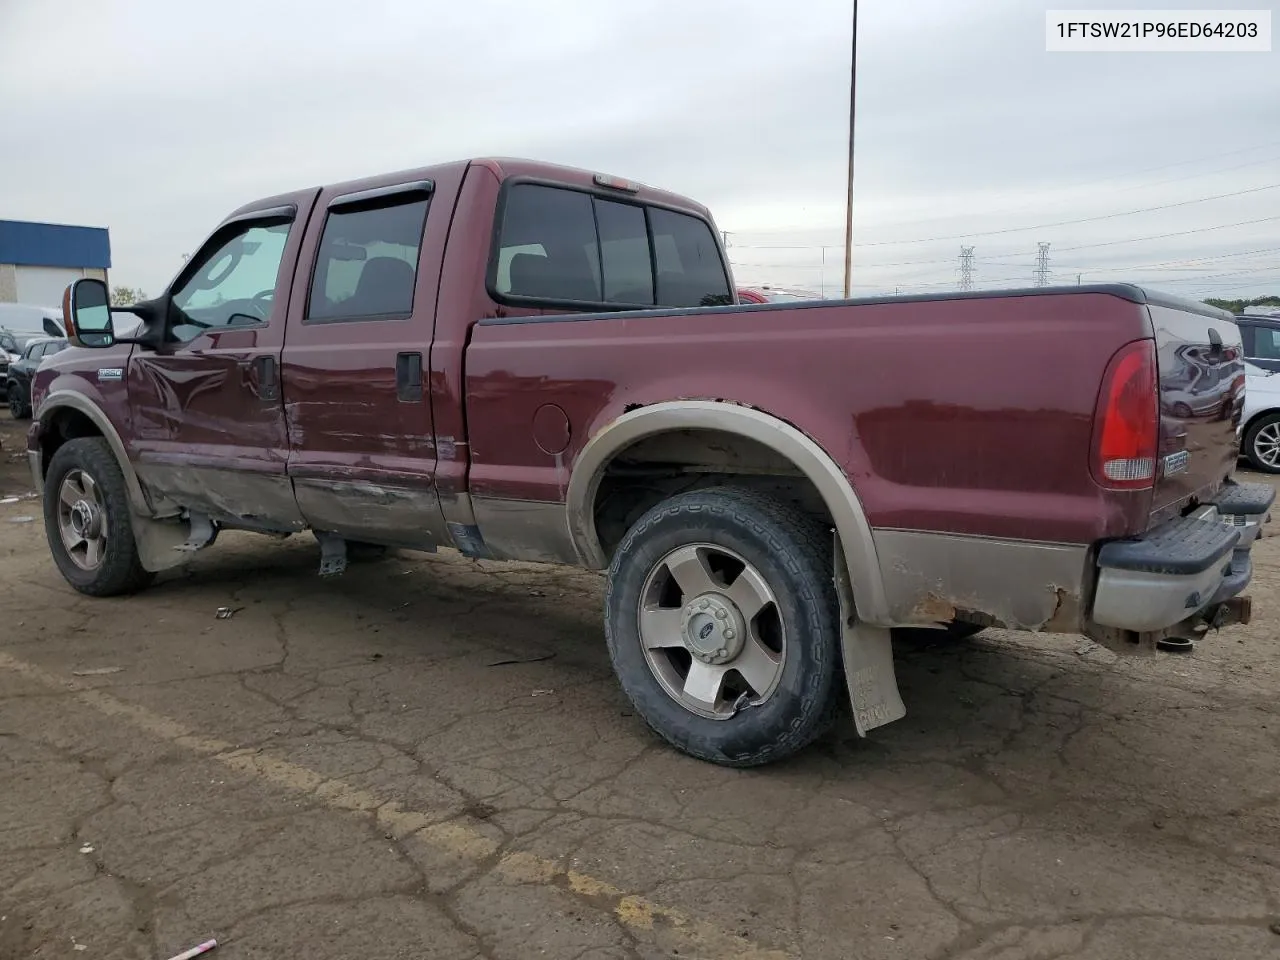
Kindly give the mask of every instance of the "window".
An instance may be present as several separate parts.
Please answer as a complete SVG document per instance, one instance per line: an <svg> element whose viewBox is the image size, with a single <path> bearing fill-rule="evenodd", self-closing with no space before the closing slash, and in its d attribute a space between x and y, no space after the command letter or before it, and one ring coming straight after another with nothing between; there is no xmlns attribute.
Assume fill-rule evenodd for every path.
<svg viewBox="0 0 1280 960"><path fill-rule="evenodd" d="M653 278L644 209L640 207L600 200L595 200L596 220L599 236L604 292L604 300L612 303L653 304Z"/></svg>
<svg viewBox="0 0 1280 960"><path fill-rule="evenodd" d="M412 313L418 261L429 198L420 197L409 202L390 202L384 197L379 205L333 209L329 214L320 243L306 316L309 321L406 318Z"/></svg>
<svg viewBox="0 0 1280 960"><path fill-rule="evenodd" d="M507 190L500 231L493 284L496 295L562 303L611 304L641 306L695 307L732 302L727 275L709 225L694 217L671 211L596 197L569 189L531 184L515 184Z"/></svg>
<svg viewBox="0 0 1280 960"><path fill-rule="evenodd" d="M692 217L660 209L650 209L649 214L655 250L658 304L679 307L732 303L729 284L721 258L710 229L706 223Z"/></svg>
<svg viewBox="0 0 1280 960"><path fill-rule="evenodd" d="M205 329L265 322L269 316L285 244L292 221L277 221L270 223L259 222L237 225L229 235L215 241L173 293L171 301L181 314L173 334L181 341L189 341Z"/></svg>
<svg viewBox="0 0 1280 960"><path fill-rule="evenodd" d="M505 202L499 258L498 292L514 296L559 301L601 302L599 252L592 201L588 194L536 185L520 184L511 189Z"/></svg>
<svg viewBox="0 0 1280 960"><path fill-rule="evenodd" d="M1280 360L1280 329L1268 326L1258 325L1250 325L1244 329L1249 336L1246 344L1247 348L1246 352L1249 357L1268 360Z"/></svg>

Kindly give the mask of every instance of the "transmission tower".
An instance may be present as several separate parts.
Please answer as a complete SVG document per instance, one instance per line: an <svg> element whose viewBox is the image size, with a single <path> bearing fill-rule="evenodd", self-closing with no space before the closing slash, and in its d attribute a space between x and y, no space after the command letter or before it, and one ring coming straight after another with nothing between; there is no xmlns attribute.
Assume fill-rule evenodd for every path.
<svg viewBox="0 0 1280 960"><path fill-rule="evenodd" d="M972 290L974 269L973 258L974 246L960 246L960 290L965 291Z"/></svg>
<svg viewBox="0 0 1280 960"><path fill-rule="evenodd" d="M1039 287L1048 285L1049 279L1049 251L1050 243L1046 242L1039 242L1035 271L1035 285Z"/></svg>

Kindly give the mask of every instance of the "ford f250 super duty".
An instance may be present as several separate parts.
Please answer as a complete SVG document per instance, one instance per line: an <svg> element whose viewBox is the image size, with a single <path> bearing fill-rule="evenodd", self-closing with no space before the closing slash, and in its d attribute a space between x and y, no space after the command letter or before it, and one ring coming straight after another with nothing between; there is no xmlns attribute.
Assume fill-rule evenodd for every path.
<svg viewBox="0 0 1280 960"><path fill-rule="evenodd" d="M319 541L321 574L341 573L350 545L457 550L468 557L564 563L607 572L605 636L620 683L645 721L680 750L717 763L746 766L787 756L822 732L847 697L859 735L905 715L891 660L894 628L928 625L960 636L987 627L1084 634L1115 649L1137 651L1249 617L1250 548L1270 514L1272 489L1233 480L1244 382L1240 335L1226 313L1121 285L741 305L709 211L691 201L618 178L532 162L485 158L274 196L241 207L217 227L159 297L128 307L128 337L100 281L77 280L64 296L64 321L73 345L36 374L28 448L55 565L74 588L95 597L133 591L232 528L281 535L310 530Z"/></svg>

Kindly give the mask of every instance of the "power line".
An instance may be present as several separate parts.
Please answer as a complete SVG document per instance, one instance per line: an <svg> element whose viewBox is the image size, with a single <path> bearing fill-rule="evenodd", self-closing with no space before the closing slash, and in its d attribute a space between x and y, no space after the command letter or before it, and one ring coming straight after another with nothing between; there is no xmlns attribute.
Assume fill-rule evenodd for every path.
<svg viewBox="0 0 1280 960"><path fill-rule="evenodd" d="M1201 233L1236 227L1280 220L1280 215L1255 219L1195 229L1121 240L1072 246L1060 248L1060 252L1066 252L1084 249L1093 249L1129 243L1191 235Z"/></svg>
<svg viewBox="0 0 1280 960"><path fill-rule="evenodd" d="M1147 173L1200 163L1209 160L1222 159L1280 145L1280 139L1235 150L1133 170L1100 178L1090 178L1057 185L1058 189L1067 190L1088 186L1094 186ZM1280 159L1268 157L1228 167L1150 183L1127 185L1126 190L1143 189L1228 172ZM934 218L899 221L884 225L888 227L900 227L939 222L940 218ZM764 232L784 232L794 229L815 229L811 227L790 228L784 227ZM984 213L994 212L987 209Z"/></svg>
<svg viewBox="0 0 1280 960"><path fill-rule="evenodd" d="M857 245L865 247L934 242L1013 233L1106 220L1175 208L1255 193L1280 188L1280 182L1239 191L1154 206L1116 213L1083 218L988 231L974 232L927 238L919 238L904 240L880 241Z"/></svg>

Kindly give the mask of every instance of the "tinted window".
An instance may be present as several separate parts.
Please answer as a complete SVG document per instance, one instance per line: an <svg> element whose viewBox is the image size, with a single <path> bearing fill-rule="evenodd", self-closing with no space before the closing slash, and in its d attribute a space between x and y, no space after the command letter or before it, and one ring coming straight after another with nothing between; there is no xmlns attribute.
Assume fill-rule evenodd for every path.
<svg viewBox="0 0 1280 960"><path fill-rule="evenodd" d="M329 213L320 243L308 306L307 319L317 320L406 318L412 313L415 281L428 200L424 198L349 209L339 209Z"/></svg>
<svg viewBox="0 0 1280 960"><path fill-rule="evenodd" d="M731 303L731 298L727 279L717 246L707 224L692 217L660 209L650 209L650 214L657 268L658 303L665 306L693 306Z"/></svg>
<svg viewBox="0 0 1280 960"><path fill-rule="evenodd" d="M508 191L504 209L496 282L498 292L516 296L562 301L601 302L599 251L591 196L583 193L535 185L521 184Z"/></svg>
<svg viewBox="0 0 1280 960"><path fill-rule="evenodd" d="M1254 358L1273 360L1280 360L1280 329L1267 326L1251 325L1252 336L1251 342L1247 342L1246 354Z"/></svg>
<svg viewBox="0 0 1280 960"><path fill-rule="evenodd" d="M598 228L604 292L604 299L611 303L653 304L653 279L644 208L596 199L595 204L596 223Z"/></svg>
<svg viewBox="0 0 1280 960"><path fill-rule="evenodd" d="M190 340L205 329L265 322L269 316L281 261L291 222L244 224L210 246L204 255L200 255L195 268L173 293L173 304L183 313L173 332L180 341Z"/></svg>
<svg viewBox="0 0 1280 960"><path fill-rule="evenodd" d="M688 307L732 302L728 279L710 228L697 218L674 212L604 199L568 189L519 183L507 190L500 232L494 286L498 294L552 301Z"/></svg>

